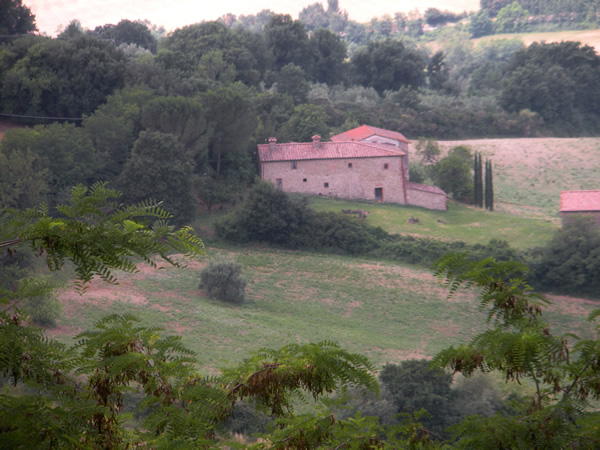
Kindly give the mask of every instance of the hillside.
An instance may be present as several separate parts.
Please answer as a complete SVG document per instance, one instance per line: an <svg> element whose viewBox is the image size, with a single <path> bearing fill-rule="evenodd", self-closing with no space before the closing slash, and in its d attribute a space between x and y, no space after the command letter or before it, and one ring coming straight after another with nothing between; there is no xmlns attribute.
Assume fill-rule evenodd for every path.
<svg viewBox="0 0 600 450"><path fill-rule="evenodd" d="M467 145L474 151L481 152L484 158L490 158L494 165L494 185L497 211L519 215L545 217L552 220L558 219L559 196L561 190L600 189L598 177L600 169L600 138L521 138L519 139L494 139L451 141L440 141L441 148L446 151L454 146ZM416 158L413 145L410 157Z"/></svg>
<svg viewBox="0 0 600 450"><path fill-rule="evenodd" d="M141 264L140 272L134 275L120 274L121 285L114 286L95 280L86 294L81 296L68 289L59 294L65 310L57 328L48 331L61 341L71 341L73 335L91 327L96 320L110 312L131 313L141 318L144 324L165 327L166 333L182 335L187 345L197 352L204 370L211 372L245 358L249 351L265 346L277 347L290 342L336 341L349 350L365 354L378 366L411 358L427 358L449 345L464 342L483 328L485 313L480 311L476 296L470 292L461 293L447 301L447 292L427 270L365 259L256 248L243 248L232 252L212 247L207 249L207 259L223 253L243 263L246 278L249 282L246 302L241 306L231 306L208 298L198 289L199 273L206 262L193 263L185 270L169 268L157 271ZM595 306L592 301L556 296L547 317L563 332L572 331L585 335L592 330L583 322L585 315Z"/></svg>
<svg viewBox="0 0 600 450"><path fill-rule="evenodd" d="M476 43L481 42L487 42L493 40L518 38L522 40L525 45L529 45L534 42L544 42L549 43L567 41L577 41L595 48L597 52L600 50L600 30L575 30L548 32L521 33L501 34L487 36L472 40Z"/></svg>

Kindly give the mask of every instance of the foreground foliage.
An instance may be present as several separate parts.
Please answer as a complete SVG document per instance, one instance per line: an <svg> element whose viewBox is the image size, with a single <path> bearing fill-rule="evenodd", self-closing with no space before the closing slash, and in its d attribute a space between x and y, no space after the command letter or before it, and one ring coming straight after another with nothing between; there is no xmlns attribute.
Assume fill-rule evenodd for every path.
<svg viewBox="0 0 600 450"><path fill-rule="evenodd" d="M157 204L145 202L129 206L118 203L119 192L109 188L103 183L97 183L89 189L81 185L73 188L70 202L57 207L60 217L50 216L48 207L43 204L37 207L24 210L6 209L0 214L0 249L10 254L27 244L33 252L46 256L46 263L51 270L60 270L67 259L75 265L76 279L75 285L81 291L85 291L85 286L95 275L110 283L117 282L112 270L120 270L131 273L137 271L136 259L140 259L154 267L158 267L152 257L157 256L167 263L180 267L182 263L168 255L174 250L188 256L200 255L203 250L203 243L188 226L177 230L167 222L172 216Z"/></svg>
<svg viewBox="0 0 600 450"><path fill-rule="evenodd" d="M475 262L469 261L464 255L454 254L441 259L437 265L437 275L445 280L450 289L450 295L455 295L461 286L474 287L480 290L481 305L489 311L488 317L489 329L478 335L469 343L443 350L434 359L433 364L469 376L477 371L502 373L506 381L520 384L526 380L535 387L534 393L525 401L516 406L516 414L509 416L500 413L488 418L473 416L454 427L458 447L465 448L590 448L600 445L600 431L596 425L600 416L591 409L590 401L600 399L600 341L597 335L595 339L582 339L575 335L554 336L547 323L542 320L542 308L548 301L543 295L533 292L523 277L527 270L524 265L510 261L497 262L490 258ZM594 310L587 319L593 322L600 314L600 310Z"/></svg>

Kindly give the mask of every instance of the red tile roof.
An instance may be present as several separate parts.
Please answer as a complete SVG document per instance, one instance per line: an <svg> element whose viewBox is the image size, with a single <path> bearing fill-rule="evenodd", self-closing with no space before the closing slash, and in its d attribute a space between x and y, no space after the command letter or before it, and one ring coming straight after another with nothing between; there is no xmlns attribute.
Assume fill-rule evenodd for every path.
<svg viewBox="0 0 600 450"><path fill-rule="evenodd" d="M331 140L335 142L342 141L360 141L375 135L408 143L409 142L401 133L383 129L366 125L361 126L347 131L332 137Z"/></svg>
<svg viewBox="0 0 600 450"><path fill-rule="evenodd" d="M561 191L560 200L560 212L579 212L600 211L600 190L581 190L579 191Z"/></svg>
<svg viewBox="0 0 600 450"><path fill-rule="evenodd" d="M313 142L307 143L288 143L276 144L272 150L268 144L262 144L258 145L259 159L262 162L287 161L309 160L363 158L375 157L404 156L405 153L393 147L361 142L318 142L318 148L313 148Z"/></svg>

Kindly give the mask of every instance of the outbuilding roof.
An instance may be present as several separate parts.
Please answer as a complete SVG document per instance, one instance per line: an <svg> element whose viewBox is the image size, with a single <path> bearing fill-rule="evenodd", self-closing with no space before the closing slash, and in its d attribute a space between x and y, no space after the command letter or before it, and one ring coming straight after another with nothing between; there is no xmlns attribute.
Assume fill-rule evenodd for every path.
<svg viewBox="0 0 600 450"><path fill-rule="evenodd" d="M298 143L264 144L258 145L259 159L262 162L313 160L340 159L362 158L385 157L396 157L405 156L404 152L394 147L378 144L352 141L354 142L320 142Z"/></svg>
<svg viewBox="0 0 600 450"><path fill-rule="evenodd" d="M560 212L585 212L600 211L600 190L580 190L578 191L561 191L560 200Z"/></svg>
<svg viewBox="0 0 600 450"><path fill-rule="evenodd" d="M411 182L407 182L407 188L417 190L428 192L436 194L440 194L447 195L443 190L436 186L430 185L426 185L418 183Z"/></svg>
<svg viewBox="0 0 600 450"><path fill-rule="evenodd" d="M331 140L335 142L342 141L360 141L375 135L407 143L410 142L401 133L366 125L361 125L361 126L331 137Z"/></svg>

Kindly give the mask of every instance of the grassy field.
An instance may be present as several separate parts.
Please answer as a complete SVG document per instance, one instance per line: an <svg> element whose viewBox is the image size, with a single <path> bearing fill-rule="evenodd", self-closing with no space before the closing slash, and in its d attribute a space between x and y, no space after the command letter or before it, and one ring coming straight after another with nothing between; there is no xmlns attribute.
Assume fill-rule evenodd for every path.
<svg viewBox="0 0 600 450"><path fill-rule="evenodd" d="M493 40L519 38L527 46L534 42L541 42L543 41L548 43L566 41L578 41L595 48L596 50L600 49L600 30L569 30L567 31L541 32L527 33L502 34L487 36L473 40L473 42L487 42Z"/></svg>
<svg viewBox="0 0 600 450"><path fill-rule="evenodd" d="M199 273L206 261L194 262L187 269L179 270L171 268L156 271L143 266L139 274L121 276L121 284L115 287L95 280L84 297L68 289L59 294L65 310L57 328L50 333L61 341L72 342L72 335L92 326L94 322L109 313L132 313L139 317L143 324L164 326L169 334L180 334L188 346L197 352L202 368L210 373L246 357L249 351L265 346L278 347L286 343L331 340L338 342L347 349L365 354L378 365L410 358L430 357L446 346L463 342L483 329L485 314L480 311L475 294L467 291L447 301L446 290L425 270L372 260L248 247L233 252L209 247L206 259L224 254L234 257L243 264L245 276L249 282L246 303L240 306L232 306L207 298L198 288ZM548 316L563 331L590 332L589 328L582 324L584 315L593 307L593 302L560 298Z"/></svg>
<svg viewBox="0 0 600 450"><path fill-rule="evenodd" d="M474 151L481 152L484 158L490 158L494 165L494 186L497 210L524 217L543 217L558 223L558 215L560 194L562 190L600 189L600 138L530 138L528 139L489 139L454 141L441 141L440 145L445 151L457 145L467 145Z"/></svg>
<svg viewBox="0 0 600 450"><path fill-rule="evenodd" d="M405 234L451 241L460 240L473 244L477 243L484 244L493 238L509 241L514 248L528 248L544 244L550 239L556 228L556 223L548 218L520 216L501 212L493 212L450 201L447 211L434 211L421 208L387 204L366 203L320 198L311 198L311 206L317 211L339 211L343 209L362 209L369 212L367 223L380 227L392 233ZM410 218L418 219L418 223L409 223Z"/></svg>

